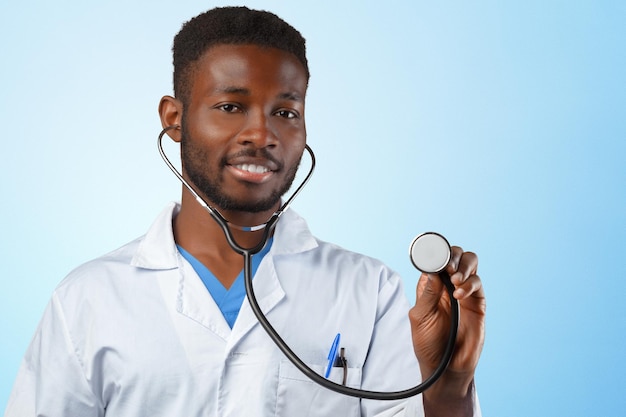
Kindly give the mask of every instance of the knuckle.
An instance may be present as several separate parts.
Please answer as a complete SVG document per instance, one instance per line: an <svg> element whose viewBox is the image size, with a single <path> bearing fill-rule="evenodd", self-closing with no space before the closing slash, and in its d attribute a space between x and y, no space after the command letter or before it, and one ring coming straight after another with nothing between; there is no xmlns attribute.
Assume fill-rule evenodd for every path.
<svg viewBox="0 0 626 417"><path fill-rule="evenodd" d="M477 260L478 258L477 254L476 253L471 251L467 251L466 253L465 251L465 255L467 255L469 257Z"/></svg>
<svg viewBox="0 0 626 417"><path fill-rule="evenodd" d="M462 247L458 246L452 246L451 249L452 253L455 254L459 255L463 253L463 251Z"/></svg>

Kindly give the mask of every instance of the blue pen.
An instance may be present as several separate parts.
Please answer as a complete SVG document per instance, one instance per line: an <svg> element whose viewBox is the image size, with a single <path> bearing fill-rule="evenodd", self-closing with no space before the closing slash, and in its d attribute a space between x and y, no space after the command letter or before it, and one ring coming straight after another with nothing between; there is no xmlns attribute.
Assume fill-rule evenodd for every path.
<svg viewBox="0 0 626 417"><path fill-rule="evenodd" d="M325 378L328 378L330 374L332 368L335 361L336 356L338 347L340 342L340 334L338 333L335 338L330 349L328 356L328 363L325 374Z"/></svg>

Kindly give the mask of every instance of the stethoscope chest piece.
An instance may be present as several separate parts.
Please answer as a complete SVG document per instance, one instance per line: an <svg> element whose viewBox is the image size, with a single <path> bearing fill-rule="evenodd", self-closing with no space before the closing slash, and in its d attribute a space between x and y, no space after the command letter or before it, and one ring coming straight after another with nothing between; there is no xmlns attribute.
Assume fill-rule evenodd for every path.
<svg viewBox="0 0 626 417"><path fill-rule="evenodd" d="M437 273L443 270L447 265L450 260L451 253L451 249L449 244L445 237L435 232L427 232L417 236L412 242L409 249L409 254L412 264L420 271L426 273Z"/></svg>

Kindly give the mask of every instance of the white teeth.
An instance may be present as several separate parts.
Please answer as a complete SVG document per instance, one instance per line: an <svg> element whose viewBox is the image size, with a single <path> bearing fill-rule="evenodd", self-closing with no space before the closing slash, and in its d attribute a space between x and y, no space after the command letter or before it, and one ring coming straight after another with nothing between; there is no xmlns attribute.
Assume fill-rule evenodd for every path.
<svg viewBox="0 0 626 417"><path fill-rule="evenodd" d="M235 167L241 170L246 171L253 173L264 173L269 171L270 170L266 167L258 165L248 164L241 164L243 165L238 165Z"/></svg>

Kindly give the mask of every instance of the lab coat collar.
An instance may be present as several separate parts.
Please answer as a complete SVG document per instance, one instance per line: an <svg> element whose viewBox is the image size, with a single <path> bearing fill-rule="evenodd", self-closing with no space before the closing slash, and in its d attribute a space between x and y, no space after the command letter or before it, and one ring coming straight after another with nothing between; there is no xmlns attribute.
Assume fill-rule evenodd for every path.
<svg viewBox="0 0 626 417"><path fill-rule="evenodd" d="M280 255L300 253L315 249L318 245L317 241L310 231L304 219L291 209L287 209L280 218L276 226L272 248L273 255Z"/></svg>
<svg viewBox="0 0 626 417"><path fill-rule="evenodd" d="M317 242L310 232L304 220L290 209L283 213L276 227L272 247L261 263L256 275L257 283L255 291L261 310L266 314L276 306L285 295L275 270L275 256L305 252L318 246ZM238 318L232 330L228 326L208 292L203 290L201 280L197 278L178 282L178 293L177 311L207 328L227 342L228 352L258 323L246 299L243 304ZM190 265L180 262L173 233L173 219L180 210L179 203L171 203L162 211L141 241L131 261L132 265L141 268L157 270L171 270L181 267L185 270L182 276L196 275Z"/></svg>
<svg viewBox="0 0 626 417"><path fill-rule="evenodd" d="M180 210L180 204L172 202L163 210L154 222L142 240L130 264L140 268L160 270L174 269L178 267L177 250L173 232L173 219ZM307 251L317 247L317 242L309 230L305 220L292 210L288 208L280 218L276 227L272 246L270 254L275 255L293 254Z"/></svg>
<svg viewBox="0 0 626 417"><path fill-rule="evenodd" d="M174 202L172 202L161 212L142 239L131 261L131 265L136 267L148 269L161 270L174 269L178 267L177 256L177 250L174 238L172 221L180 209L180 205Z"/></svg>

